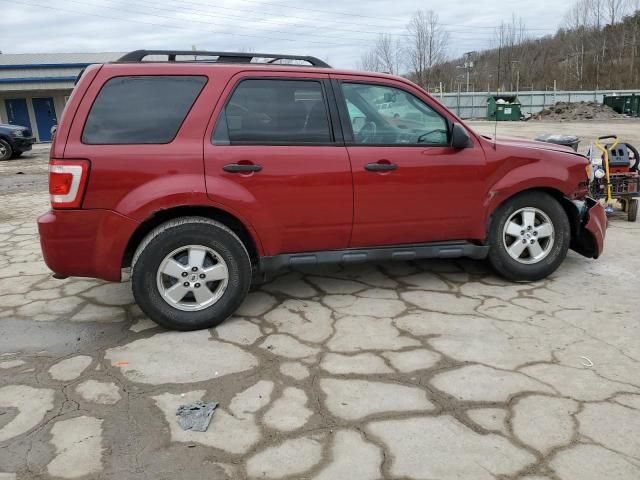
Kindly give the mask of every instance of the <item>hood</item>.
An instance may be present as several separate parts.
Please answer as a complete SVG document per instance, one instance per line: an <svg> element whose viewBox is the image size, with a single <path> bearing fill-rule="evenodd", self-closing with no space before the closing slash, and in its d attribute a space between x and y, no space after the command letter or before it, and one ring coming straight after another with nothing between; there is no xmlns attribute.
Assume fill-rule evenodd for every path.
<svg viewBox="0 0 640 480"><path fill-rule="evenodd" d="M8 129L13 130L29 130L29 128L25 126L24 126L9 124L0 123L0 128Z"/></svg>
<svg viewBox="0 0 640 480"><path fill-rule="evenodd" d="M571 147L539 141L513 137L498 137L496 143L497 146L517 147L559 152L582 156L573 150ZM484 137L488 140L493 143L493 137Z"/></svg>

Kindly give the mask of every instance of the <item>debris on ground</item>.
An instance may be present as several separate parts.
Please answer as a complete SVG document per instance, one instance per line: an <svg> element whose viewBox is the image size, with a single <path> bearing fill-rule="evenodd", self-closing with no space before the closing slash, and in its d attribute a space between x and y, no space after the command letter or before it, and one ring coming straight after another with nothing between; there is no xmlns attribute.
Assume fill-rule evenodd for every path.
<svg viewBox="0 0 640 480"><path fill-rule="evenodd" d="M581 356L580 358L584 360L581 362L583 366L587 367L591 367L595 365L594 364L589 358L585 356Z"/></svg>
<svg viewBox="0 0 640 480"><path fill-rule="evenodd" d="M536 119L557 120L563 121L588 120L604 120L620 118L624 118L625 116L617 113L611 107L595 102L583 102L574 103L566 102L558 102L554 105L541 111L532 117Z"/></svg>
<svg viewBox="0 0 640 480"><path fill-rule="evenodd" d="M208 428L212 416L219 403L215 402L210 402L206 403L202 401L197 401L191 404L183 405L178 407L176 414L178 417L178 423L183 430L190 430L200 432L205 432Z"/></svg>

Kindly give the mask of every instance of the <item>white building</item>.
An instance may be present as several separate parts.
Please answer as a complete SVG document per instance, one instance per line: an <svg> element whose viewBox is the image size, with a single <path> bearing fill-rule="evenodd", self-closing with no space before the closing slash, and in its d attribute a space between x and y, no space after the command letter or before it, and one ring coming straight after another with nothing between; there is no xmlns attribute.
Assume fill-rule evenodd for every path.
<svg viewBox="0 0 640 480"><path fill-rule="evenodd" d="M32 130L38 141L42 142L51 141L50 130L60 117L78 74L87 66L96 63L104 63L116 60L124 54L110 52L108 53L60 53L38 54L0 54L0 122L26 126Z"/></svg>

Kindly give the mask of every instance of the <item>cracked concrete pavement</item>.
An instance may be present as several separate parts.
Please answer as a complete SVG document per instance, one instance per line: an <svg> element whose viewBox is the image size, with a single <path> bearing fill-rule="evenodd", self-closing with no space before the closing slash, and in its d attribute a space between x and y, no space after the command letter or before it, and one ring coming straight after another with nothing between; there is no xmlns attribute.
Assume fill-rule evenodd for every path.
<svg viewBox="0 0 640 480"><path fill-rule="evenodd" d="M611 223L604 256L595 262L571 253L559 271L546 281L514 285L494 276L483 262L466 260L404 262L288 271L252 291L236 315L216 329L185 333L165 331L147 319L133 303L129 283L112 284L90 279L53 280L41 258L34 218L47 209L45 147L21 159L0 164L0 349L0 480L41 478L162 479L382 479L640 479L640 301L637 294L640 260L637 254L640 225L627 223L619 214ZM220 402L207 432L181 431L174 411L179 405L201 399ZM529 138L527 123L508 126Z"/></svg>

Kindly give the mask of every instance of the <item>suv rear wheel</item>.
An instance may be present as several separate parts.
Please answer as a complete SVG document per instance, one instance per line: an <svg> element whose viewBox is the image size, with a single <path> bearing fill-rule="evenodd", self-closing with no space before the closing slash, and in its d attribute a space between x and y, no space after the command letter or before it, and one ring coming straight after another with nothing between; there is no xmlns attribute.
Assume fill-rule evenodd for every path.
<svg viewBox="0 0 640 480"><path fill-rule="evenodd" d="M132 284L134 297L142 310L152 319L164 327L179 330L193 330L215 327L235 312L246 296L250 285L252 272L249 254L240 239L225 225L203 217L187 217L170 221L154 229L143 241L135 253L132 264Z"/></svg>
<svg viewBox="0 0 640 480"><path fill-rule="evenodd" d="M555 198L543 192L528 192L510 199L498 208L491 224L489 235L489 260L494 269L503 276L512 281L534 281L544 278L555 271L565 258L570 242L570 223L563 208Z"/></svg>

